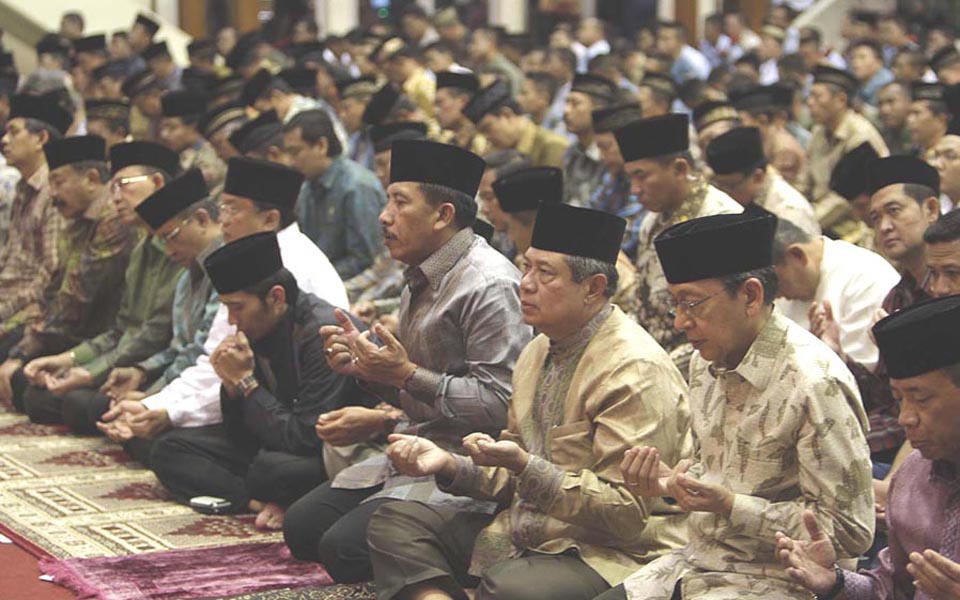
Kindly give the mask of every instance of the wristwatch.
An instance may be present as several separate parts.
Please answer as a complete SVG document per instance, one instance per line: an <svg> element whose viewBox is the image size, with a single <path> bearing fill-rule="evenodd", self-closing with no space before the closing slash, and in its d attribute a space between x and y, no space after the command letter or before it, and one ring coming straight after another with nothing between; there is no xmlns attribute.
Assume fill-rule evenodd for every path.
<svg viewBox="0 0 960 600"><path fill-rule="evenodd" d="M840 566L835 564L834 567L836 577L836 581L833 587L829 591L824 594L816 594L816 600L832 600L838 596L844 589L844 584L845 580L844 571Z"/></svg>
<svg viewBox="0 0 960 600"><path fill-rule="evenodd" d="M247 397L260 386L258 381L255 376L251 374L244 377L237 385L237 389L243 397Z"/></svg>

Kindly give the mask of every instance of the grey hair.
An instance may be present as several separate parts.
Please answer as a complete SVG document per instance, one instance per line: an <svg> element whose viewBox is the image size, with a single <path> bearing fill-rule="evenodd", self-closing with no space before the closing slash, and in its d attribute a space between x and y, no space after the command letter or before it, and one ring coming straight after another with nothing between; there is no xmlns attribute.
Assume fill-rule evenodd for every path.
<svg viewBox="0 0 960 600"><path fill-rule="evenodd" d="M597 259L570 255L565 255L565 259L571 270L572 274L572 278L575 283L580 283L588 278L598 274L602 274L606 277L607 283L603 293L605 298L612 298L615 294L618 288L619 278L617 270L615 265Z"/></svg>
<svg viewBox="0 0 960 600"><path fill-rule="evenodd" d="M739 290L743 283L752 278L759 280L763 289L763 304L767 305L771 305L774 301L777 295L779 286L779 279L773 266L767 266L762 268L729 275L719 278L726 292L732 296Z"/></svg>

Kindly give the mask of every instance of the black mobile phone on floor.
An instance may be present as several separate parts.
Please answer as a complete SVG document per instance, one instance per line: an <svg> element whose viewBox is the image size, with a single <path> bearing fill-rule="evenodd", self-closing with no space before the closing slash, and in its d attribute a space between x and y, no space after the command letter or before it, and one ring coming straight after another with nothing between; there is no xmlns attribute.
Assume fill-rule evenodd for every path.
<svg viewBox="0 0 960 600"><path fill-rule="evenodd" d="M232 507L232 503L225 499L211 496L198 496L190 499L189 504L195 511L205 514L223 514L229 511Z"/></svg>

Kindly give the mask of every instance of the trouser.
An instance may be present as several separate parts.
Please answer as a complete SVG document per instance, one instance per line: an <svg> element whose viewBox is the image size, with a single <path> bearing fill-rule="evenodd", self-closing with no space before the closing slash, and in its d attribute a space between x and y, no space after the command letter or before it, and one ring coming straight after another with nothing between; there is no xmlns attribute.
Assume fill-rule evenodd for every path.
<svg viewBox="0 0 960 600"><path fill-rule="evenodd" d="M150 457L152 452L153 443L153 439L133 438L123 443L123 448L128 455L146 467L151 468L151 461Z"/></svg>
<svg viewBox="0 0 960 600"><path fill-rule="evenodd" d="M325 479L320 453L314 456L299 456L287 453L259 449L253 444L240 444L228 435L222 424L202 427L179 428L163 433L154 440L149 456L150 467L175 498L184 503L197 496L211 496L223 498L231 503L230 512L242 512L246 510L251 499L288 506Z"/></svg>
<svg viewBox="0 0 960 600"><path fill-rule="evenodd" d="M470 512L408 501L391 503L378 509L370 520L368 538L378 597L383 600L394 598L412 585L427 583L437 587L457 599L467 599L464 588L477 588L475 599L480 600L590 600L610 587L600 575L574 554L549 555L532 553L497 563L485 570L480 578L468 574L475 541L479 534L493 519L492 515Z"/></svg>
<svg viewBox="0 0 960 600"><path fill-rule="evenodd" d="M371 516L377 508L384 504L398 501L387 498L362 501L380 490L382 486L356 490L333 488L328 481L302 497L287 510L284 521L284 539L292 554L296 559L321 562L334 580L340 583L353 583L370 580L372 576L367 538L367 527Z"/></svg>
<svg viewBox="0 0 960 600"><path fill-rule="evenodd" d="M621 584L614 587L602 594L596 597L594 600L627 600L627 597L624 585ZM672 595L671 600L682 600L681 589L680 582L677 582Z"/></svg>
<svg viewBox="0 0 960 600"><path fill-rule="evenodd" d="M24 335L25 327L24 325L19 325L0 338L0 364L7 359L10 351L21 341Z"/></svg>
<svg viewBox="0 0 960 600"><path fill-rule="evenodd" d="M82 388L73 390L62 395L53 394L45 388L31 386L24 392L23 405L32 422L48 424L66 424L77 434L94 434L99 432L95 425L109 408L109 399L94 388Z"/></svg>
<svg viewBox="0 0 960 600"><path fill-rule="evenodd" d="M12 401L14 408L17 412L25 413L25 408L24 397L25 393L30 386L22 368L16 371L11 377Z"/></svg>

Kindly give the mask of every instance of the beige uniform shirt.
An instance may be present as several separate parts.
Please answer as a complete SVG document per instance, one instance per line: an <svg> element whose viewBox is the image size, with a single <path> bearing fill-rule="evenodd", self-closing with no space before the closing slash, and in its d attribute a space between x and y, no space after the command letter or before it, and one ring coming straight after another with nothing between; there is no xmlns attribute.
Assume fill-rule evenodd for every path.
<svg viewBox="0 0 960 600"><path fill-rule="evenodd" d="M828 132L821 124L814 127L807 150L808 168L802 184L798 187L813 204L815 213L823 231L852 243L860 243L863 233L862 228L856 219L852 216L851 209L847 201L829 189L829 182L834 167L843 156L865 142L869 142L882 158L890 154L881 135L867 119L849 109L834 132Z"/></svg>
<svg viewBox="0 0 960 600"><path fill-rule="evenodd" d="M674 225L694 218L719 214L734 214L743 212L743 207L729 196L699 178L692 184L689 198L675 211L668 213L649 213L645 216L640 228L637 255L637 310L636 317L641 326L648 331L659 344L672 355L681 373L686 373L686 366L691 350L684 334L674 329L674 319L669 315L667 282L654 246L654 240L660 233Z"/></svg>
<svg viewBox="0 0 960 600"><path fill-rule="evenodd" d="M530 156L534 166L547 166L559 168L563 168L564 156L569 143L565 137L536 125L528 117L523 117L520 137L515 149L520 152Z"/></svg>
<svg viewBox="0 0 960 600"><path fill-rule="evenodd" d="M811 334L779 314L772 314L736 370L718 369L695 353L690 368L690 411L698 461L690 471L704 482L722 485L736 494L730 517L704 512L693 512L688 519L690 542L687 547L655 561L624 581L629 600L668 600L680 579L683 599L714 600L809 600L812 594L793 583L775 557L775 533L779 530L798 540L808 537L801 519L804 509L813 510L825 534L833 540L840 558L856 557L871 545L874 532L874 503L869 450L864 435L867 422L855 380L839 357Z"/></svg>
<svg viewBox="0 0 960 600"><path fill-rule="evenodd" d="M659 499L636 499L626 488L618 468L626 450L637 445L656 446L676 461L692 452L685 383L667 355L645 331L614 306L559 345L541 334L527 345L516 364L507 428L499 437L514 441L532 453L527 467L519 476L504 468L478 467L465 457L458 457L458 475L446 490L508 505L476 539L470 572L479 574L487 567L529 550L556 555L573 549L611 585L617 585L637 567L686 544L686 516Z"/></svg>
<svg viewBox="0 0 960 600"><path fill-rule="evenodd" d="M788 220L812 237L819 237L822 233L811 204L799 191L787 182L773 166L768 166L766 182L762 193L755 201L757 205L773 213L779 218Z"/></svg>
<svg viewBox="0 0 960 600"><path fill-rule="evenodd" d="M402 88L404 95L408 96L428 118L433 118L435 109L434 105L436 90L436 83L434 79L428 75L424 69L418 68L413 74L404 81Z"/></svg>

